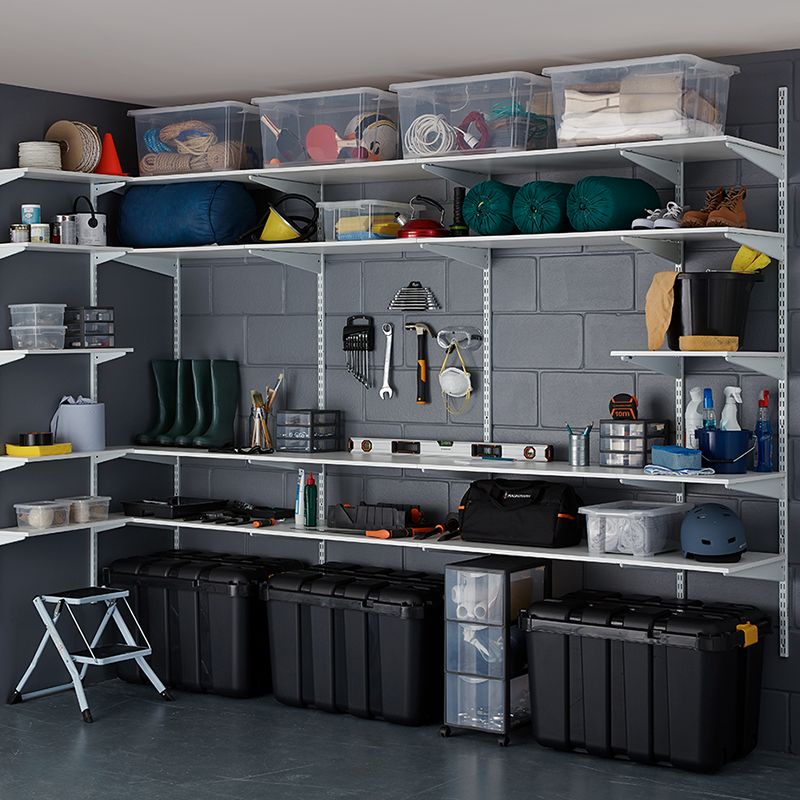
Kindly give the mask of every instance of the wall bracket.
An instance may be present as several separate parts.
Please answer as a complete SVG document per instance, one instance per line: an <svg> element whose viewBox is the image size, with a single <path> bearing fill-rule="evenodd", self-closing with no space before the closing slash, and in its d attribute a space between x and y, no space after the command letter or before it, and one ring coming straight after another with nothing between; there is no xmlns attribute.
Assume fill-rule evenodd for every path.
<svg viewBox="0 0 800 800"><path fill-rule="evenodd" d="M656 157L628 150L620 150L620 155L624 158L639 166L643 167L649 171L669 181L674 184L678 184L681 180L681 165L677 162L670 160Z"/></svg>
<svg viewBox="0 0 800 800"><path fill-rule="evenodd" d="M425 163L421 165L424 171L458 185L470 188L483 181L487 180L489 176L487 174L479 172L472 172L447 166L443 166L436 164Z"/></svg>
<svg viewBox="0 0 800 800"><path fill-rule="evenodd" d="M725 238L738 244L747 246L754 250L764 253L777 261L784 261L785 249L783 238L767 235L757 232L742 230L743 231L729 230L724 234Z"/></svg>
<svg viewBox="0 0 800 800"><path fill-rule="evenodd" d="M738 141L726 141L725 146L738 156L760 168L779 179L783 177L785 168L785 155L763 150Z"/></svg>
<svg viewBox="0 0 800 800"><path fill-rule="evenodd" d="M485 247L478 247L466 245L457 245L439 244L428 242L420 242L420 247L423 251L427 251L461 263L469 266L473 266L483 270L487 268L489 264L489 249Z"/></svg>
<svg viewBox="0 0 800 800"><path fill-rule="evenodd" d="M299 181L294 181L284 178L280 178L264 175L250 175L249 180L256 184L285 193L294 194L302 194L311 198L316 202L320 201L321 197L321 189L319 185L312 183L306 183Z"/></svg>
<svg viewBox="0 0 800 800"><path fill-rule="evenodd" d="M90 254L90 258L92 263L95 267L107 262L117 260L126 255L127 251L125 250L108 250L106 251L92 251Z"/></svg>
<svg viewBox="0 0 800 800"><path fill-rule="evenodd" d="M320 256L312 253L282 251L280 250L263 250L249 249L247 252L248 256L261 258L262 259L272 261L294 268L310 272L319 275L322 269L322 264Z"/></svg>
<svg viewBox="0 0 800 800"><path fill-rule="evenodd" d="M120 263L158 274L164 275L168 277L175 278L178 270L178 262L176 259L140 256L128 253L120 257L116 257L116 261Z"/></svg>
<svg viewBox="0 0 800 800"><path fill-rule="evenodd" d="M682 243L677 241L647 237L639 237L633 235L620 237L622 243L626 245L637 249L660 257L674 264L681 263L683 259L682 254Z"/></svg>

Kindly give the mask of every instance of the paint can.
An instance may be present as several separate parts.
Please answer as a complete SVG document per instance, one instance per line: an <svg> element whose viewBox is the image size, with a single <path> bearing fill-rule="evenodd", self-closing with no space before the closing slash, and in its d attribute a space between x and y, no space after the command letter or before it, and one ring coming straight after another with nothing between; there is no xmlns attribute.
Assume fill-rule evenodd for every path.
<svg viewBox="0 0 800 800"><path fill-rule="evenodd" d="M82 246L101 247L107 244L107 218L105 214L97 213L90 199L85 196L81 196L76 199L71 217L76 221L76 243ZM78 213L77 208L82 200L90 207L90 213Z"/></svg>
<svg viewBox="0 0 800 800"><path fill-rule="evenodd" d="M50 225L45 223L46 224L30 224L30 241L33 243L49 243L50 239Z"/></svg>
<svg viewBox="0 0 800 800"><path fill-rule="evenodd" d="M51 242L67 245L77 245L76 221L73 215L55 215L52 223Z"/></svg>
<svg viewBox="0 0 800 800"><path fill-rule="evenodd" d="M10 226L10 243L26 243L30 242L30 226L26 224L21 224L17 223Z"/></svg>
<svg viewBox="0 0 800 800"><path fill-rule="evenodd" d="M35 224L41 224L41 206L38 204L21 204L21 219L22 223L30 225Z"/></svg>

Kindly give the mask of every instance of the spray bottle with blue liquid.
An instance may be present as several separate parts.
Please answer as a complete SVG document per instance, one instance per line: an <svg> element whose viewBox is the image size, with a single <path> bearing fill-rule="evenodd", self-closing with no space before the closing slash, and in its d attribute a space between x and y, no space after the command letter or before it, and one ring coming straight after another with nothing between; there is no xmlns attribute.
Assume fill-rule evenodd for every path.
<svg viewBox="0 0 800 800"><path fill-rule="evenodd" d="M754 470L760 472L770 472L774 470L773 431L769 413L769 391L764 389L758 403L758 418L753 432L756 439L756 446L754 462Z"/></svg>

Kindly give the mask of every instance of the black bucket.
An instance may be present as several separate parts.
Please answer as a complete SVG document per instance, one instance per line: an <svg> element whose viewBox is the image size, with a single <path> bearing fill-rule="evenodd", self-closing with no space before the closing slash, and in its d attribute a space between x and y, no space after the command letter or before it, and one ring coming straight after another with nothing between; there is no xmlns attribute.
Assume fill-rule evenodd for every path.
<svg viewBox="0 0 800 800"><path fill-rule="evenodd" d="M667 336L670 350L679 350L679 336L734 336L739 338L739 348L742 349L750 297L754 284L764 279L760 272L748 273L709 270L702 272L682 272L677 275L672 318Z"/></svg>

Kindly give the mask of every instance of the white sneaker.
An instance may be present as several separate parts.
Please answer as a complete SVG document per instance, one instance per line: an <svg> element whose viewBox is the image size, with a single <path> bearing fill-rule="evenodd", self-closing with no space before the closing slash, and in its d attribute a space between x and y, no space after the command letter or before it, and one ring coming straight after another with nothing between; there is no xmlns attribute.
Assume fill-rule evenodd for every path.
<svg viewBox="0 0 800 800"><path fill-rule="evenodd" d="M655 223L663 217L665 211L661 209L649 210L651 209L645 209L647 216L645 217L634 219L631 225L631 229L652 229L655 225Z"/></svg>
<svg viewBox="0 0 800 800"><path fill-rule="evenodd" d="M666 210L660 219L654 220L653 228L680 228L683 220L684 212L689 209L689 206L681 206L674 202L668 202Z"/></svg>

